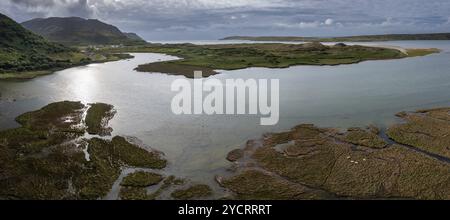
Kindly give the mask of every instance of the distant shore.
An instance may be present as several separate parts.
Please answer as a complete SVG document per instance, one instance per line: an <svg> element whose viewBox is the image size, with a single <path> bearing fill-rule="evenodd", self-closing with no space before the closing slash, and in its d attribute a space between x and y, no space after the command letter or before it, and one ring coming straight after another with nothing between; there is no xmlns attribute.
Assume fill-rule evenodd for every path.
<svg viewBox="0 0 450 220"><path fill-rule="evenodd" d="M378 35L367 35L355 36L333 37L312 37L290 36L232 36L221 39L222 40L238 40L261 41L268 41L307 42L319 41L320 42L364 42L387 41L415 40L450 40L450 33L431 33L427 34L400 34Z"/></svg>

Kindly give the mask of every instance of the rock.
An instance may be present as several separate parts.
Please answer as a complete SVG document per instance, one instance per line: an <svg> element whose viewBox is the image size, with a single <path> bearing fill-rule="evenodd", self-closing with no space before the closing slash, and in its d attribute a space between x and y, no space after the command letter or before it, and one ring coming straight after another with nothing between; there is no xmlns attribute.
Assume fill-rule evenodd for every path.
<svg viewBox="0 0 450 220"><path fill-rule="evenodd" d="M228 153L227 158L228 161L233 162L234 162L240 159L244 156L244 151L241 149L236 149Z"/></svg>
<svg viewBox="0 0 450 220"><path fill-rule="evenodd" d="M347 45L343 43L337 43L333 46L338 47L346 47Z"/></svg>
<svg viewBox="0 0 450 220"><path fill-rule="evenodd" d="M407 112L403 111L398 113L394 116L396 116L401 118L405 118L408 114Z"/></svg>

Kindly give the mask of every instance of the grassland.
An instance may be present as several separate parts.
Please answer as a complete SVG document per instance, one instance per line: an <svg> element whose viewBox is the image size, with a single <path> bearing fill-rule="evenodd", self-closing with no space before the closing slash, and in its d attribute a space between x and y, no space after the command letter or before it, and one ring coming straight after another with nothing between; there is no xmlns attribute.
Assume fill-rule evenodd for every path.
<svg viewBox="0 0 450 220"><path fill-rule="evenodd" d="M139 65L135 70L145 72L154 72L181 75L192 78L194 70L203 70L205 76L216 74L220 70L233 70L254 67L281 68L286 68L295 65L330 65L351 64L369 60L374 60L397 59L409 57L409 55L396 49L375 47L355 46L350 46L343 44L338 44L334 46L328 46L317 43L307 43L298 45L280 44L241 44L219 45L207 45L175 44L171 45L151 44L143 46L130 47L110 50L109 52L148 52L168 54L184 58L179 60L153 63ZM438 52L438 50L427 49L425 50L418 49L413 51L414 56L421 55L425 55Z"/></svg>

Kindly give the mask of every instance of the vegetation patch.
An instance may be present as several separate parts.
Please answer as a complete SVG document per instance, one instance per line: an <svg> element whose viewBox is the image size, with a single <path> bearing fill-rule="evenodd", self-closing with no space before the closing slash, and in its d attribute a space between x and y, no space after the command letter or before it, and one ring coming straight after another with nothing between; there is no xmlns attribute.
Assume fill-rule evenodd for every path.
<svg viewBox="0 0 450 220"><path fill-rule="evenodd" d="M147 193L147 192L146 188L134 187L122 187L119 193L119 195L120 199L125 200L152 200L152 199Z"/></svg>
<svg viewBox="0 0 450 220"><path fill-rule="evenodd" d="M149 151L139 147L129 142L123 137L117 136L113 138L111 143L114 147L114 155L118 157L122 161L129 166L146 168L155 169L161 169L166 166L167 162L162 156L160 152L153 151Z"/></svg>
<svg viewBox="0 0 450 220"><path fill-rule="evenodd" d="M234 192L236 195L236 199L253 200L284 200L307 199L328 199L333 197L322 191L310 189L302 185L291 182L256 170L247 170L239 174L223 181L219 183Z"/></svg>
<svg viewBox="0 0 450 220"><path fill-rule="evenodd" d="M121 184L121 186L137 187L146 187L159 184L163 179L163 176L159 174L152 173L141 171L139 171L134 173L130 174L124 178Z"/></svg>
<svg viewBox="0 0 450 220"><path fill-rule="evenodd" d="M345 133L346 134L339 137L340 140L357 145L372 148L382 148L387 147L388 143L379 136L378 135L378 131L376 128L374 132L374 130L357 128L351 128Z"/></svg>
<svg viewBox="0 0 450 220"><path fill-rule="evenodd" d="M188 188L184 189L175 190L175 191L171 193L171 196L176 199L184 200L193 199L204 198L212 195L212 191L210 187L208 185L198 184L200 185L195 185Z"/></svg>
<svg viewBox="0 0 450 220"><path fill-rule="evenodd" d="M162 181L162 183L156 191L152 192L149 193L146 188L148 186L139 186L132 184L133 186L125 186L121 184L122 186L119 195L122 200L153 200L159 198L163 193L168 191L171 187L176 186L180 186L184 184L185 184L185 180L183 179L176 178L175 176L169 176ZM156 183L156 178L160 182L161 182L161 178L160 180L159 177L152 177L155 181ZM141 185L147 185L145 184L138 184ZM156 174L151 174L154 175L158 175Z"/></svg>
<svg viewBox="0 0 450 220"><path fill-rule="evenodd" d="M406 51L408 55L408 57L413 57L424 56L436 53L438 53L442 50L435 48L425 48L423 49L407 49Z"/></svg>
<svg viewBox="0 0 450 220"><path fill-rule="evenodd" d="M86 116L85 121L87 128L87 132L90 134L99 135L103 136L110 135L112 128L107 127L109 120L113 118L115 113L115 112L112 105L110 105L102 103L94 103L96 104L91 104L91 105L88 110Z"/></svg>
<svg viewBox="0 0 450 220"><path fill-rule="evenodd" d="M412 113L407 113L397 114L405 120L407 123L394 125L388 129L387 135L397 142L427 151L428 152L439 155L443 157L450 158L450 136L448 135L450 132L450 108L438 108L440 109L422 110Z"/></svg>
<svg viewBox="0 0 450 220"><path fill-rule="evenodd" d="M300 125L287 132L266 135L261 146L254 146L254 152L247 152L252 159L250 168L245 164L238 167L236 175L226 178L217 178L223 186L234 192L236 198L251 199L285 199L290 197L294 199L337 198L373 199L380 198L449 199L450 191L450 167L448 163L397 144L388 145L373 136L378 134L378 129L351 129L342 135L338 130L317 128L311 125ZM444 120L447 116L441 112L449 110L441 110L439 114L434 111L434 116Z"/></svg>
<svg viewBox="0 0 450 220"><path fill-rule="evenodd" d="M23 127L1 131L0 134L0 197L7 199L96 199L104 197L111 189L112 185L118 179L122 166L128 166L158 169L163 168L166 163L159 152L150 152L134 144L130 143L123 137L115 137L111 140L104 140L96 137L89 140L79 138L84 134L84 127L82 119L86 106L79 102L66 102L51 103L39 110L23 114L16 119Z"/></svg>
<svg viewBox="0 0 450 220"><path fill-rule="evenodd" d="M159 62L155 63L151 63L142 65L139 65L136 69L137 71L144 72L149 72L162 73L174 75L183 75L189 78L194 78L194 71L202 71L202 77L206 77L217 74L217 72L210 68L206 67L190 65L184 65L173 62Z"/></svg>

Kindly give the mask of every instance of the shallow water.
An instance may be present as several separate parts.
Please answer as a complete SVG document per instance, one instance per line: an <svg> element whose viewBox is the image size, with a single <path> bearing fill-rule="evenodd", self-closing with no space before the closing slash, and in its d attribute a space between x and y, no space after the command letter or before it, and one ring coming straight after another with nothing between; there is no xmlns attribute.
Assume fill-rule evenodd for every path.
<svg viewBox="0 0 450 220"><path fill-rule="evenodd" d="M134 59L67 69L50 75L27 81L0 81L0 129L17 127L14 118L22 113L40 108L51 102L66 100L78 100L85 103L104 102L115 106L117 113L110 124L114 129L113 135L135 136L151 147L164 152L169 161L168 173L207 183L212 183L214 175L222 172L229 163L224 159L230 150L242 146L249 139L259 138L263 133L284 130L301 123L313 123L320 126L345 128L373 124L384 128L398 121L393 114L401 111L446 106L450 106L450 41L397 41L398 42L363 43L369 45L391 45L416 48L423 47L435 47L443 49L442 53L423 57L384 61L369 61L358 64L337 66L299 66L283 69L252 68L233 71L225 71L213 77L218 79L237 78L273 78L280 79L280 123L275 126L259 126L259 116L178 116L171 113L170 102L175 93L170 91L172 80L184 77L159 74L140 73L132 70L139 64L164 60L176 59L176 57L159 54L136 54Z"/></svg>

